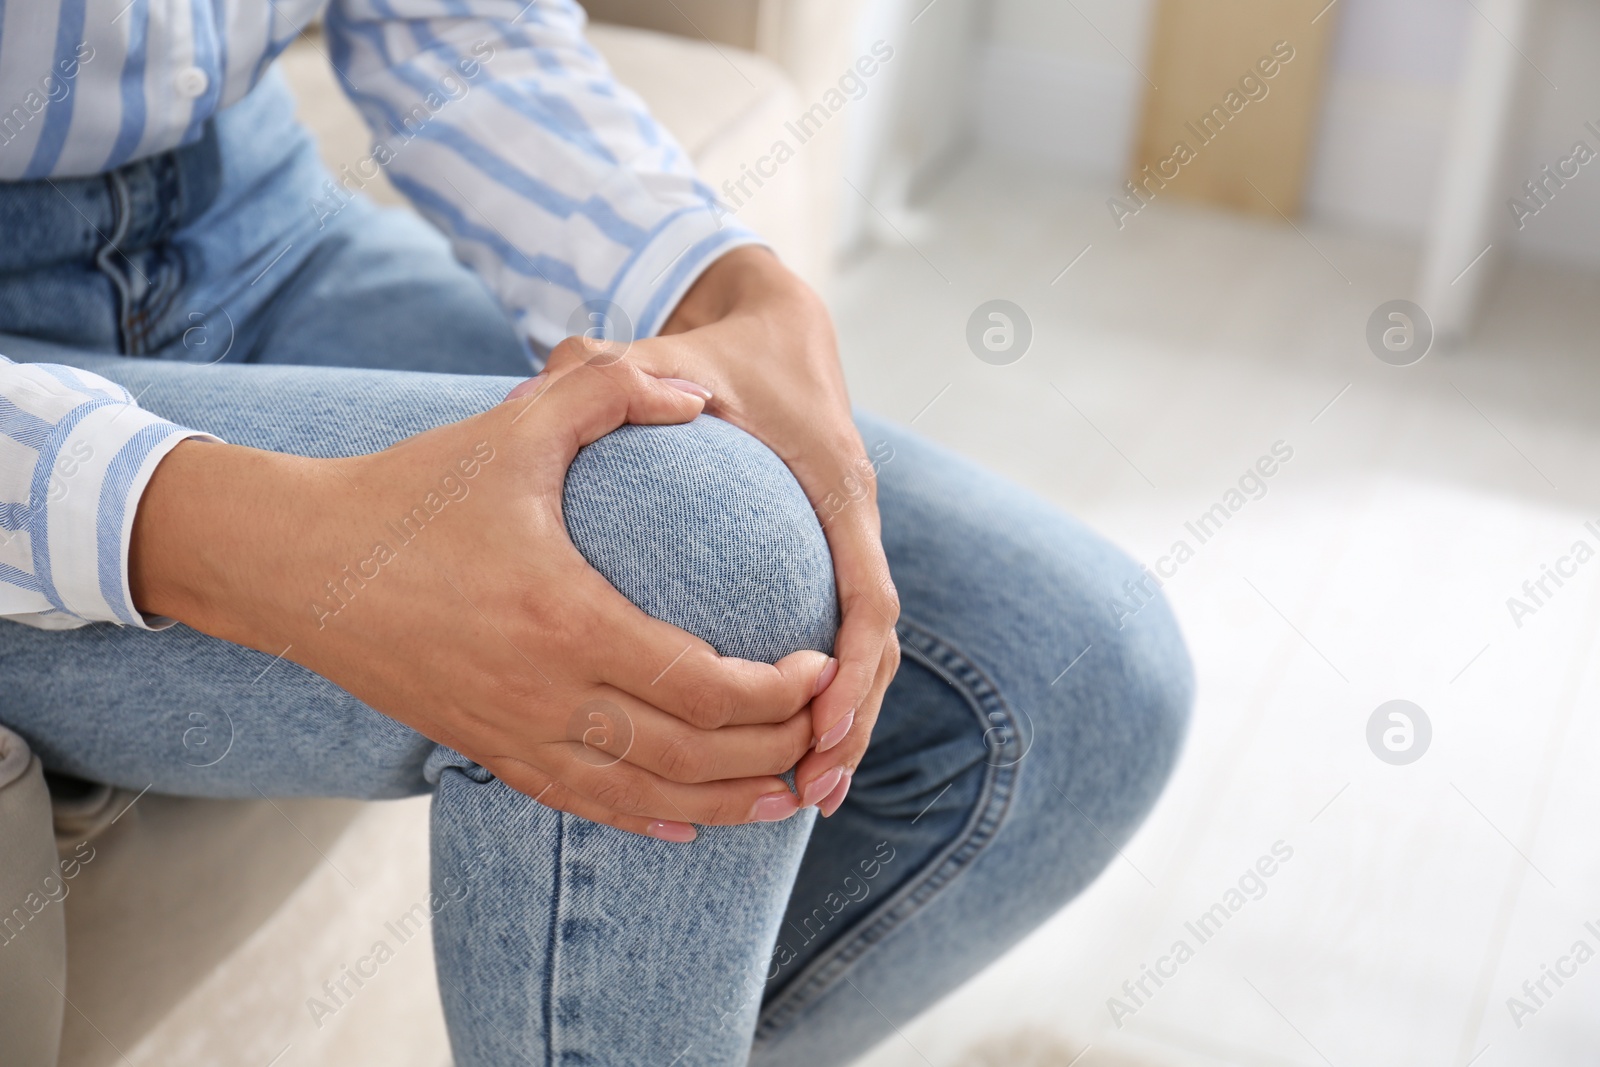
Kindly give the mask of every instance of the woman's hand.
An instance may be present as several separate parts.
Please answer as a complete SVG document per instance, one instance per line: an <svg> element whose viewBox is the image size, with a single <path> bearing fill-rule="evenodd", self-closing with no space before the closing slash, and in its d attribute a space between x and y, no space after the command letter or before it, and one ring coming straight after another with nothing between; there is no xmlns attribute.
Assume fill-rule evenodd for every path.
<svg viewBox="0 0 1600 1067"><path fill-rule="evenodd" d="M811 701L832 661L807 650L770 665L719 657L705 641L642 613L587 564L569 540L560 511L565 474L578 449L624 423L683 424L702 412L705 389L649 377L628 360L605 365L563 360L564 368L524 384L489 412L412 437L380 453L346 459L310 459L200 441L183 442L161 462L141 501L133 533L131 583L140 610L179 619L200 631L301 663L381 711L475 760L507 784L549 806L625 830L675 841L693 840L693 823L720 824L787 818L800 806L779 774L795 765L812 743Z"/></svg>
<svg viewBox="0 0 1600 1067"><path fill-rule="evenodd" d="M804 803L818 803L826 816L836 810L865 751L886 689L900 662L894 627L900 608L881 543L875 472L852 421L831 321L821 299L764 248L742 246L717 260L695 283L667 323L662 336L632 343L626 359L652 375L690 379L712 390L707 412L737 425L766 444L789 466L819 515L834 559L842 622L835 646L838 674L813 704L811 714L818 745L797 768L796 779ZM586 349L562 346L553 353L548 370L559 373L585 359Z"/></svg>

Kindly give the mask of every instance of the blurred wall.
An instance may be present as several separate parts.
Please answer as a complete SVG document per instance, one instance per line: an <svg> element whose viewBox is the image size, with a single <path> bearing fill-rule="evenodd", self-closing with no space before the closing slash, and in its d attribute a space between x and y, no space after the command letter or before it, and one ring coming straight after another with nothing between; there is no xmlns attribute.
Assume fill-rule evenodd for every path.
<svg viewBox="0 0 1600 1067"><path fill-rule="evenodd" d="M843 172L851 187L840 202L837 246L847 253L874 235L893 241L918 226L910 202L919 187L935 179L971 148L975 52L983 34L979 23L984 0L868 0L855 31L857 51L866 55L877 41L889 44L896 58L884 64L872 91L855 106L849 122Z"/></svg>
<svg viewBox="0 0 1600 1067"><path fill-rule="evenodd" d="M1143 67L1152 2L1144 0L992 0L989 37L979 50L975 99L976 135L981 146L998 152L1051 161L1093 176L1119 177L1127 166L1146 82L1136 67Z"/></svg>
<svg viewBox="0 0 1600 1067"><path fill-rule="evenodd" d="M1336 40L1313 157L1307 197L1308 213L1322 221L1420 240L1433 221L1435 191L1446 154L1467 33L1480 15L1469 0L1339 0L1326 16L1337 19ZM1121 178L1126 167L1146 83L1143 74L1153 0L990 0L987 34L977 47L973 101L974 135L983 150L1062 166L1090 178ZM1585 121L1600 126L1600 5L1588 0L1536 0L1533 37L1526 45L1525 82L1502 201L1570 152L1579 138L1600 153L1600 135L1585 129ZM1516 250L1540 256L1600 266L1600 163L1598 158L1547 200L1509 239Z"/></svg>
<svg viewBox="0 0 1600 1067"><path fill-rule="evenodd" d="M1432 221L1434 193L1450 127L1468 18L1475 17L1464 0L1342 0L1328 15L1339 19L1307 199L1308 212L1319 219L1421 237Z"/></svg>
<svg viewBox="0 0 1600 1067"><path fill-rule="evenodd" d="M1578 168L1578 174L1562 187L1547 184L1547 203L1537 205L1520 186L1525 182L1542 178L1541 169L1571 155L1577 140L1600 154L1600 134L1587 128L1587 122L1600 127L1600 6L1590 0L1541 0L1541 13L1525 51L1536 70L1526 62L1521 122L1513 137L1504 200L1517 196L1539 213L1522 219L1521 229L1511 223L1511 239L1517 251L1592 267L1600 265L1600 157ZM1504 206L1508 222L1514 215Z"/></svg>
<svg viewBox="0 0 1600 1067"><path fill-rule="evenodd" d="M1341 24L1311 187L1311 212L1320 219L1421 237L1433 219L1434 189L1446 162L1446 135L1454 116L1467 35L1484 16L1469 0L1340 0ZM1600 7L1588 0L1531 0L1533 14L1519 67L1522 84L1496 206L1506 225L1499 231L1517 253L1600 267L1600 66L1593 57L1600 48ZM1580 139L1598 156L1563 184L1547 182L1544 203L1532 198L1521 185L1542 178L1541 170L1571 156ZM1509 202L1515 196L1538 212L1515 223Z"/></svg>

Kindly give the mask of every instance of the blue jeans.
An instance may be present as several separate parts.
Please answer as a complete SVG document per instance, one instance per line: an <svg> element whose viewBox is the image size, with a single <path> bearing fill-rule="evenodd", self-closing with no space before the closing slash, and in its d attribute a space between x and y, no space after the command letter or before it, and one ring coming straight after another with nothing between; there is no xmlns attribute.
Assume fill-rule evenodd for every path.
<svg viewBox="0 0 1600 1067"><path fill-rule="evenodd" d="M1176 759L1191 702L1191 670L1173 619L1159 596L1119 627L1107 604L1139 570L1110 545L1040 500L893 425L862 413L857 424L878 461L884 544L904 609L898 629L905 657L847 801L834 818L707 829L689 846L632 836L547 809L303 668L178 627L157 633L98 626L58 634L0 625L1 721L24 736L50 769L127 786L198 796L312 795L390 798L431 791L437 975L459 1067L530 1062L607 1065L843 1065L983 967L1074 897L1109 863L1151 806ZM96 179L0 187L0 349L11 358L68 362L122 382L152 411L243 445L321 456L367 452L494 405L535 360L475 278L455 263L442 239L414 217L355 200L322 226L310 205L327 177L271 78L191 148ZM832 570L816 517L782 462L756 440L715 419L675 427L622 429L584 450L567 476L567 521L574 543L632 601L729 653L767 660L832 641ZM221 760L196 757L191 727L224 723L233 742Z"/></svg>

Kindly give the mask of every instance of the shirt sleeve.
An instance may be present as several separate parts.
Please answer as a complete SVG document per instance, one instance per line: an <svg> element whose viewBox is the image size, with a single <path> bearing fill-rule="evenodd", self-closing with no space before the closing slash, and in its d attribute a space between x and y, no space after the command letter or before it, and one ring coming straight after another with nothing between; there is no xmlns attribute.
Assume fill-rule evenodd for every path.
<svg viewBox="0 0 1600 1067"><path fill-rule="evenodd" d="M17 364L0 355L0 617L45 629L67 629L101 621L152 629L171 624L168 620L135 612L128 580L129 547L137 504L157 464L181 439L210 436L170 423L139 407L126 389L98 375L57 364Z"/></svg>
<svg viewBox="0 0 1600 1067"><path fill-rule="evenodd" d="M570 0L334 0L325 21L333 65L375 134L372 154L341 177L347 187L383 170L401 192L450 237L457 256L483 278L525 334L543 349L597 321L593 314L622 315L618 328L634 338L654 335L704 268L731 248L761 240L739 224L696 176L689 159L633 92L618 84L602 57L584 40L585 12Z"/></svg>

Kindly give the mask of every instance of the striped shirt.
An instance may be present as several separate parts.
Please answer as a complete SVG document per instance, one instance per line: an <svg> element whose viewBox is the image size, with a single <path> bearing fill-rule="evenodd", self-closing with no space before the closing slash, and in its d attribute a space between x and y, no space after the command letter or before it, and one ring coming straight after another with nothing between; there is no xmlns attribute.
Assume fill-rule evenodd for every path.
<svg viewBox="0 0 1600 1067"><path fill-rule="evenodd" d="M759 240L730 219L678 146L584 39L585 13L572 0L180 0L0 0L0 180L92 175L199 139L208 118L248 93L274 59L322 9L330 57L342 85L374 131L373 155L354 169L382 167L396 187L450 238L456 255L483 278L525 335L546 349L568 334L583 305L610 302L641 337L655 334L694 279L726 250ZM176 427L140 409L123 389L97 376L59 366L14 364L0 357L0 617L61 629L94 621L149 625L131 606L126 558L137 501L161 456L194 431ZM328 212L348 192L330 189ZM371 174L342 178L346 191Z"/></svg>

